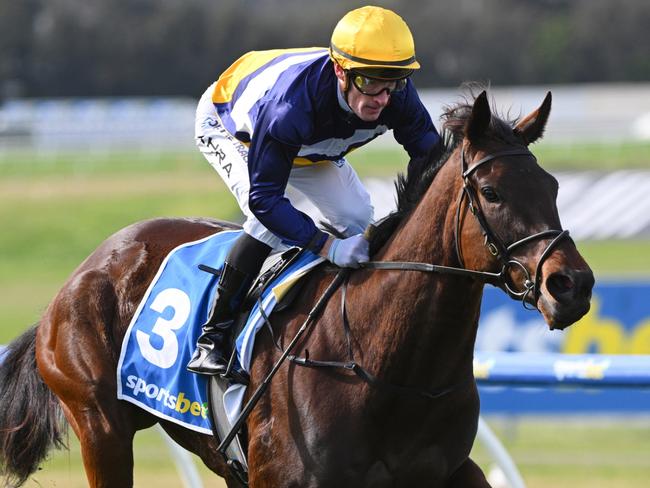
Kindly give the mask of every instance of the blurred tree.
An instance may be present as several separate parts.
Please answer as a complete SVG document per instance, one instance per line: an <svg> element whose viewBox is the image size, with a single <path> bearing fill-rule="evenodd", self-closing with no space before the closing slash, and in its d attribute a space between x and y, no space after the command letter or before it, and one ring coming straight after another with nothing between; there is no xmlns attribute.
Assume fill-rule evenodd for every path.
<svg viewBox="0 0 650 488"><path fill-rule="evenodd" d="M247 50L305 46L326 46L335 23L347 11L368 1L255 0L0 0L0 96L18 96L197 95L233 61ZM394 9L410 24L416 41L417 53L423 67L414 78L418 86L455 86L467 80L489 81L498 84L553 83L650 80L650 37L647 26L650 22L650 1L644 0L438 0L378 0L373 3Z"/></svg>
<svg viewBox="0 0 650 488"><path fill-rule="evenodd" d="M572 18L572 28L574 35L571 61L573 69L569 76L572 81L650 81L650 0L621 0L614 2L606 0L576 0Z"/></svg>
<svg viewBox="0 0 650 488"><path fill-rule="evenodd" d="M42 4L41 0L26 0L18 2L7 0L1 0L0 6L0 102L3 98L20 96L29 91L26 83L32 77L30 71L33 67L31 63L33 57L34 43L31 34L34 22L33 12L38 11Z"/></svg>

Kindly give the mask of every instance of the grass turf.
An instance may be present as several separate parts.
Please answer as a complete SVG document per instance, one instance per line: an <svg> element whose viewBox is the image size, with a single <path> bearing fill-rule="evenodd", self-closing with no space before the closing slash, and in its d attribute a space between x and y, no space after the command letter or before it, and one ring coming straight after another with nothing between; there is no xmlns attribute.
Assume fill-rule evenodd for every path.
<svg viewBox="0 0 650 488"><path fill-rule="evenodd" d="M194 148L181 152L124 152L118 151L96 152L63 152L42 154L22 151L0 152L0 174L4 177L33 177L37 175L128 174L140 172L161 172L188 171L195 172L207 165L202 156ZM530 148L545 169L552 171L596 170L607 171L622 169L650 169L650 142L588 143L560 144L541 141ZM378 148L371 145L349 153L349 159L361 176L391 177L404 168L408 160L407 154L398 147Z"/></svg>

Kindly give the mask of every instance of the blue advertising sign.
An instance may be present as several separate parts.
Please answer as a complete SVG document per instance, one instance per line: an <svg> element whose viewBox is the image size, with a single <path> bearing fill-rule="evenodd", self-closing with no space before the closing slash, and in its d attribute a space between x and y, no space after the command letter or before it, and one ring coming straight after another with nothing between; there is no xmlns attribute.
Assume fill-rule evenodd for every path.
<svg viewBox="0 0 650 488"><path fill-rule="evenodd" d="M473 361L474 376L479 384L510 386L583 386L593 388L607 388L629 387L650 389L650 355L557 354L547 353L518 353L498 352L494 353L476 352Z"/></svg>
<svg viewBox="0 0 650 488"><path fill-rule="evenodd" d="M589 313L575 324L563 331L550 331L539 313L529 311L497 289L486 286L476 346L479 373L491 364L489 357L507 359L501 352L525 353L518 356L531 364L510 365L509 369L497 371L496 361L493 366L493 378L509 379L500 386L491 386L479 377L482 413L599 413L650 412L650 390L626 387L623 383L617 385L616 379L584 388L591 381L575 380L573 387L552 387L553 381L542 380L541 369L546 360L553 361L553 372L557 375L557 368L569 368L574 374L575 364L570 368L570 355L563 360L561 354L595 354L582 362L585 369L594 372L596 367L633 364L635 359L624 359L613 361L611 355L625 354L650 355L650 282L604 282L595 287ZM523 388L504 385L520 375L538 384Z"/></svg>
<svg viewBox="0 0 650 488"><path fill-rule="evenodd" d="M575 324L563 331L550 331L539 313L524 309L519 302L515 302L498 289L486 286L482 307L480 324L476 344L476 351L542 352L578 354L594 353L611 354L650 354L650 282L617 283L598 283L595 287L589 313Z"/></svg>
<svg viewBox="0 0 650 488"><path fill-rule="evenodd" d="M646 389L641 390L629 388L603 389L567 388L556 389L542 388L524 388L481 386L479 388L481 403L481 414L538 414L542 415L557 414L613 414L617 415L626 414L640 414L647 415L650 410L650 390Z"/></svg>

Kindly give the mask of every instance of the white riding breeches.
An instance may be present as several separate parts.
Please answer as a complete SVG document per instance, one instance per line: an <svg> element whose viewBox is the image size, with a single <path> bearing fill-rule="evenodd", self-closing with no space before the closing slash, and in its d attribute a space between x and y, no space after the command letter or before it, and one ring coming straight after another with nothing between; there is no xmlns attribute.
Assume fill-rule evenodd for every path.
<svg viewBox="0 0 650 488"><path fill-rule="evenodd" d="M337 230L348 236L354 235L362 232L372 220L374 211L369 195L355 171L345 159L337 161L320 163L313 165L292 167L287 185L303 194ZM261 224L249 209L249 194L250 186L247 162L248 158L248 148L229 133L222 125L211 99L214 84L203 95L197 107L195 126L196 145L209 163L217 172L235 197L245 217L244 228L246 233L277 250L284 248L281 239Z"/></svg>

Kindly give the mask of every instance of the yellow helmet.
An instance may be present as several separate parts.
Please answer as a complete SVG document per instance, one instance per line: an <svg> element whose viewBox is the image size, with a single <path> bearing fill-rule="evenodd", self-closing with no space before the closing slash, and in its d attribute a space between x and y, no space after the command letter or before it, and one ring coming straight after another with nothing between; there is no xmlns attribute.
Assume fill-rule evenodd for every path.
<svg viewBox="0 0 650 488"><path fill-rule="evenodd" d="M338 23L333 32L330 45L330 57L344 69L362 71L374 73L376 78L387 78L391 79L407 77L413 70L421 68L415 57L415 49L412 35L407 25L401 17L392 11L374 6L366 6L348 12Z"/></svg>

